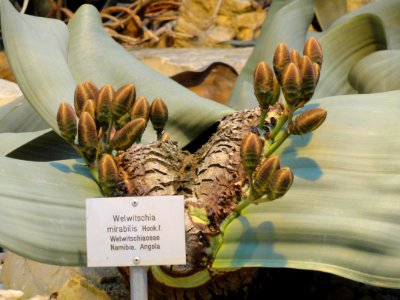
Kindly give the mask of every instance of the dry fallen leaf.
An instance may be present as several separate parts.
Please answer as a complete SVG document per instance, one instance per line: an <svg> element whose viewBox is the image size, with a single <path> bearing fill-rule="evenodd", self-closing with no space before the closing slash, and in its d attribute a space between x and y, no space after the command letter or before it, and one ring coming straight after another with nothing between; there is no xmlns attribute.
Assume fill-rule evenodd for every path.
<svg viewBox="0 0 400 300"><path fill-rule="evenodd" d="M238 75L237 71L229 65L221 62L214 62L203 70L195 71L186 71L176 74L170 78L191 90L199 95L213 100L220 103L226 104L229 98L237 77Z"/></svg>

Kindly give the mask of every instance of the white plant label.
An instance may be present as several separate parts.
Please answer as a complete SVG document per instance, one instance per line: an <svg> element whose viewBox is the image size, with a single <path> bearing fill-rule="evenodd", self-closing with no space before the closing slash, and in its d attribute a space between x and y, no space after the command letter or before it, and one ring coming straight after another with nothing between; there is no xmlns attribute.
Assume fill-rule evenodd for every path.
<svg viewBox="0 0 400 300"><path fill-rule="evenodd" d="M94 198L86 199L87 259L87 265L91 267L110 266L141 266L186 264L184 214L184 201L183 196L147 196L145 197L126 197Z"/></svg>

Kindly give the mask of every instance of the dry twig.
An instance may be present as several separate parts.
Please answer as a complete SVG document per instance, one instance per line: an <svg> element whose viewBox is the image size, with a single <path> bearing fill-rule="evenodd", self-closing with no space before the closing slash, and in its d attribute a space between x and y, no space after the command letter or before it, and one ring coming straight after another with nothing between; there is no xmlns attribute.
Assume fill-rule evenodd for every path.
<svg viewBox="0 0 400 300"><path fill-rule="evenodd" d="M178 15L178 11L181 4L181 0L137 0L127 6L113 6L107 7L101 10L100 14L103 20L103 25L108 34L119 42L129 46L146 46L153 47L169 45L174 38L175 34L174 29L175 21ZM67 8L62 6L62 0L49 0L50 10L47 16L62 20L67 23L74 14Z"/></svg>

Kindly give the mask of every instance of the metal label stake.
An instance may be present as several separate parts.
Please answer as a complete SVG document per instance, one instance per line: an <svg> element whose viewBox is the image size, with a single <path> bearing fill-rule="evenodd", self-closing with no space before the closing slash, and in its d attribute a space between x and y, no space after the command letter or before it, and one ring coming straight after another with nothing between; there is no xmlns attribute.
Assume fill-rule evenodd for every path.
<svg viewBox="0 0 400 300"><path fill-rule="evenodd" d="M147 268L145 267L140 267L132 266L134 267L130 267L130 288L131 300L147 300L148 298L148 293L147 272Z"/></svg>
<svg viewBox="0 0 400 300"><path fill-rule="evenodd" d="M147 271L149 266L156 265L178 265L186 263L185 231L184 220L184 201L183 196L149 196L145 197L124 197L94 198L86 199L87 266L91 267L130 266L130 288L132 300L148 300L148 295Z"/></svg>

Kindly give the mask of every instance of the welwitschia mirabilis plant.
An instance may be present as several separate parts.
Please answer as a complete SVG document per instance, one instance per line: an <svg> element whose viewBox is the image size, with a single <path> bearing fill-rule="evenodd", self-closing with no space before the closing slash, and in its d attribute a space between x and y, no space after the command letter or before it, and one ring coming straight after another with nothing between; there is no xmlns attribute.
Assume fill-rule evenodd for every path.
<svg viewBox="0 0 400 300"><path fill-rule="evenodd" d="M395 137L400 128L397 120L400 92L396 91L367 95L348 95L364 89L365 81L360 79L353 89L348 80L349 71L356 79L369 67L361 64L352 69L360 60L388 47L396 47L395 24L386 25L385 18L379 17L371 9L370 14L361 14L338 23L322 33L319 39L324 53L324 62L319 83L312 99L306 105L307 109L320 106L330 112L318 132L307 137L292 136L277 150L282 164L291 167L295 176L291 190L281 200L247 207L226 229L223 242L211 266L216 269L239 268L248 266L289 267L321 270L358 280L384 286L400 287L400 271L398 267L400 258L399 225L400 205L396 186L399 181L397 155L400 149L400 142ZM116 89L129 81L135 83L137 94L152 99L162 96L169 110L170 118L167 129L173 139L184 145L224 115L231 113L232 109L198 98L160 75L152 72L129 55L102 31L97 13L93 7L83 5L67 28L60 22L19 15L3 0L1 7L2 32L12 67L25 96L51 127L57 130L56 116L60 101L72 101L76 84L90 79L99 87L109 82ZM37 260L58 264L76 265L85 263L84 198L100 196L100 190L80 161L52 161L37 163L1 157L2 174L0 243L11 250ZM312 17L313 1L304 0L286 1L275 0L271 9L272 13L265 27L259 43L242 74L230 103L234 109L250 108L257 105L252 84L253 69L261 59L272 65L273 52L279 42L283 41L292 49L301 49L306 39L307 29ZM375 10L393 5L393 1L381 0L375 4ZM30 49L30 56L26 56L26 49ZM11 228L24 228L17 232ZM376 75L377 80L387 80ZM31 138L22 134L21 139ZM155 138L153 132L146 135ZM376 72L385 72L377 67Z"/></svg>

